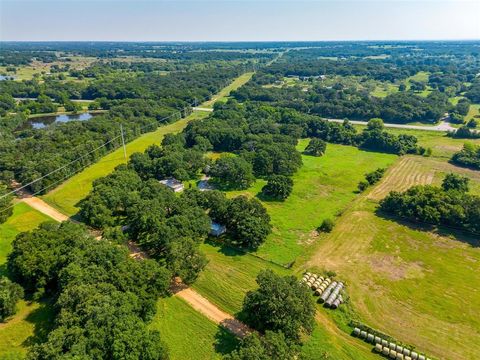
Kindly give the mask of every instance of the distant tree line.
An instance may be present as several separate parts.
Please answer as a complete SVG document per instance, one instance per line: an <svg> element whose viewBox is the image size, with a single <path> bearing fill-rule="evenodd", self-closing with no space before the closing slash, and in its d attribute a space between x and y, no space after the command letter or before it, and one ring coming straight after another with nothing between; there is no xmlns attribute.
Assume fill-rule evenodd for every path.
<svg viewBox="0 0 480 360"><path fill-rule="evenodd" d="M480 233L480 197L468 193L468 179L458 175L452 174L448 174L444 180L441 188L429 185L420 185L412 187L403 193L399 192L393 191L385 198L380 202L380 210L390 213L403 218L435 225L444 225L463 229L475 233Z"/></svg>
<svg viewBox="0 0 480 360"><path fill-rule="evenodd" d="M451 160L454 164L466 167L471 167L471 168L480 170L480 146L469 143L465 143L461 151L456 152L452 157Z"/></svg>
<svg viewBox="0 0 480 360"><path fill-rule="evenodd" d="M118 84L122 83L123 88L109 87L108 81L98 83L94 96L110 96L113 100L103 98L96 101L99 106L108 109L107 113L82 122L71 122L53 125L43 129L31 129L19 130L18 128L25 119L21 114L4 116L0 122L0 179L8 183L13 179L26 184L64 166L64 168L31 185L29 190L37 192L54 185L59 181L67 178L77 170L95 161L109 151L121 145L120 125L123 125L125 140L130 141L145 132L152 131L158 126L178 119L181 115L185 116L190 108L190 104L195 98L199 101L206 99L226 85L239 73L240 69L229 66L221 69L194 72L181 75L181 79L177 76L163 76L161 81L157 82L153 79L133 80L117 79ZM37 106L51 106L52 102L47 95L39 95L39 101L32 102ZM140 92L128 89L141 83ZM113 93L106 94L99 86L103 86ZM43 108L43 110L57 110L52 108ZM103 143L108 143L105 147L99 148ZM81 156L81 160L73 161ZM149 92L142 95L142 91Z"/></svg>

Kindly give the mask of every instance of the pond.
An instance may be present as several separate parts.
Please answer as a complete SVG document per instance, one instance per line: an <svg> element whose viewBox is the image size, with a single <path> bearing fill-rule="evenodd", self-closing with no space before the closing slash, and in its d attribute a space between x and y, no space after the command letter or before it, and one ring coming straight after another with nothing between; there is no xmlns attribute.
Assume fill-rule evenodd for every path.
<svg viewBox="0 0 480 360"><path fill-rule="evenodd" d="M16 77L12 75L0 75L0 81L5 80L15 80Z"/></svg>
<svg viewBox="0 0 480 360"><path fill-rule="evenodd" d="M36 129L41 129L55 123L63 123L73 121L83 121L88 120L97 115L100 115L100 113L94 113L84 112L86 113L72 114L69 115L65 114L50 116L44 116L31 118L26 121L21 127L21 129L27 129L31 128Z"/></svg>

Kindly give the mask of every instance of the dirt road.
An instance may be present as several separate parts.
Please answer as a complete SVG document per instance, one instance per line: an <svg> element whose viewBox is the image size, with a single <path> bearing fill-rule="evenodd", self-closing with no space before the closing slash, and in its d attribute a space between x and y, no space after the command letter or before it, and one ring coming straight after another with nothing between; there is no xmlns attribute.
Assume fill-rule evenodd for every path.
<svg viewBox="0 0 480 360"><path fill-rule="evenodd" d="M224 312L201 295L184 285L180 285L174 295L178 296L184 300L189 304L197 311L209 318L209 319L225 328L237 336L242 337L251 332L249 328L231 315ZM69 217L61 213L42 200L36 197L26 197L21 200L30 206L55 220L61 222L69 220ZM132 257L136 259L144 259L148 257L137 245L129 241L128 246ZM97 237L99 240L101 237Z"/></svg>
<svg viewBox="0 0 480 360"><path fill-rule="evenodd" d="M239 337L243 337L252 332L247 326L229 314L221 310L201 295L190 288L183 288L174 294L186 301L192 308L201 313L217 324L220 325Z"/></svg>
<svg viewBox="0 0 480 360"><path fill-rule="evenodd" d="M35 197L26 197L21 200L27 204L31 207L59 222L62 222L68 220L69 218L68 216L61 213L39 198Z"/></svg>

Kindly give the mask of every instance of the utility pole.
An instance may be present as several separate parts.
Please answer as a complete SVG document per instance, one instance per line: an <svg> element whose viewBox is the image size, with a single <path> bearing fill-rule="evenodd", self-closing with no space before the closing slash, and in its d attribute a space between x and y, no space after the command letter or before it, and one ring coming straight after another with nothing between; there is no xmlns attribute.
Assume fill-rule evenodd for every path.
<svg viewBox="0 0 480 360"><path fill-rule="evenodd" d="M121 136L123 149L124 155L125 160L127 160L127 156L125 143L124 139L123 126L124 125L120 124Z"/></svg>

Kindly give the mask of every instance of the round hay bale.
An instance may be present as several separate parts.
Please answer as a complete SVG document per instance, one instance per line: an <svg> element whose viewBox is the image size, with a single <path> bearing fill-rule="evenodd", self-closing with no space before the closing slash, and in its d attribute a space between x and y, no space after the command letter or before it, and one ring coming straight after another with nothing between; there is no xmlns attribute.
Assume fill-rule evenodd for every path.
<svg viewBox="0 0 480 360"><path fill-rule="evenodd" d="M382 354L386 356L388 356L390 352L390 349L387 347L383 347Z"/></svg>
<svg viewBox="0 0 480 360"><path fill-rule="evenodd" d="M404 360L404 355L397 352L396 360Z"/></svg>
<svg viewBox="0 0 480 360"><path fill-rule="evenodd" d="M372 343L374 342L374 335L372 334L368 334L367 337L366 341Z"/></svg>
<svg viewBox="0 0 480 360"><path fill-rule="evenodd" d="M312 274L310 272L306 272L305 275L310 277Z"/></svg>
<svg viewBox="0 0 480 360"><path fill-rule="evenodd" d="M389 348L393 350L397 349L396 348L396 344L391 342L389 344Z"/></svg>
<svg viewBox="0 0 480 360"><path fill-rule="evenodd" d="M410 350L406 348L403 349L403 354L406 356L410 356Z"/></svg>
<svg viewBox="0 0 480 360"><path fill-rule="evenodd" d="M392 359L396 359L396 356L397 354L395 350L390 350L389 355L390 358Z"/></svg>
<svg viewBox="0 0 480 360"><path fill-rule="evenodd" d="M323 291L321 289L317 289L314 293L314 295L319 296L320 296Z"/></svg>
<svg viewBox="0 0 480 360"><path fill-rule="evenodd" d="M418 353L417 353L413 351L412 350L411 355L412 360L417 360L418 358Z"/></svg>
<svg viewBox="0 0 480 360"><path fill-rule="evenodd" d="M412 360L411 357L406 355L404 358L404 360Z"/></svg>
<svg viewBox="0 0 480 360"><path fill-rule="evenodd" d="M397 345L396 347L396 351L402 353L403 355L403 346Z"/></svg>
<svg viewBox="0 0 480 360"><path fill-rule="evenodd" d="M361 331L360 336L363 340L364 339L367 337L367 332L365 331Z"/></svg>
<svg viewBox="0 0 480 360"><path fill-rule="evenodd" d="M383 349L381 344L378 344L378 342L375 346L374 350L379 353L381 353Z"/></svg>
<svg viewBox="0 0 480 360"><path fill-rule="evenodd" d="M418 360L425 360L425 356L423 355L419 355L418 358Z"/></svg>
<svg viewBox="0 0 480 360"><path fill-rule="evenodd" d="M374 343L375 342L377 344L381 344L382 340L380 337L376 336L375 337Z"/></svg>
<svg viewBox="0 0 480 360"><path fill-rule="evenodd" d="M357 327L355 327L353 331L353 335L357 337L360 335L361 330Z"/></svg>
<svg viewBox="0 0 480 360"><path fill-rule="evenodd" d="M387 341L382 339L382 343L381 341L383 347L388 347L388 342Z"/></svg>

